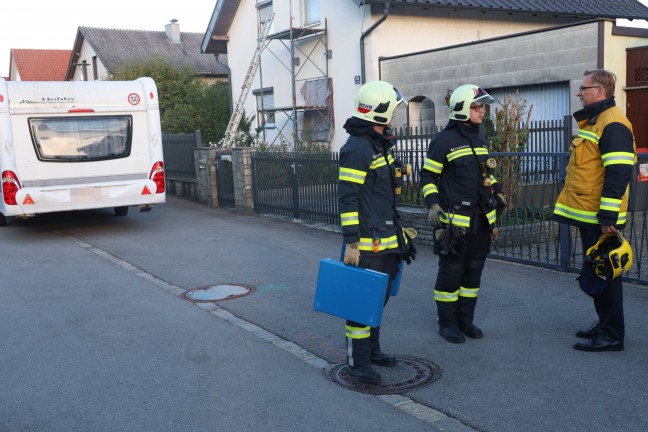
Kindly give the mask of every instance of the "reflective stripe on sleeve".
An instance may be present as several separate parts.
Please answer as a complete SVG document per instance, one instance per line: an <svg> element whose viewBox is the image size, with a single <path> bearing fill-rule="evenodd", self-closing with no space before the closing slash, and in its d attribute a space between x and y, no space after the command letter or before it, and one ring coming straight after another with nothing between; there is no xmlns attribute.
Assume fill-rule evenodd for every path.
<svg viewBox="0 0 648 432"><path fill-rule="evenodd" d="M600 210L606 210L615 212L619 212L621 208L622 200L613 198L602 197L601 199L600 206Z"/></svg>
<svg viewBox="0 0 648 432"><path fill-rule="evenodd" d="M340 167L339 174L339 180L343 181L347 181L360 184L364 184L365 178L367 174L366 172L349 168Z"/></svg>
<svg viewBox="0 0 648 432"><path fill-rule="evenodd" d="M343 213L340 215L341 219L341 226L358 225L359 223L359 216L358 212L346 212L348 213Z"/></svg>
<svg viewBox="0 0 648 432"><path fill-rule="evenodd" d="M432 183L424 186L422 190L423 194L424 197L428 196L426 195L438 193L438 189L436 185Z"/></svg>
<svg viewBox="0 0 648 432"><path fill-rule="evenodd" d="M425 158L423 169L426 170L430 171L434 173L439 174L441 173L443 169L443 165L440 163L428 158Z"/></svg>
<svg viewBox="0 0 648 432"><path fill-rule="evenodd" d="M602 155L603 166L606 167L610 165L635 165L635 154L628 152L610 152Z"/></svg>

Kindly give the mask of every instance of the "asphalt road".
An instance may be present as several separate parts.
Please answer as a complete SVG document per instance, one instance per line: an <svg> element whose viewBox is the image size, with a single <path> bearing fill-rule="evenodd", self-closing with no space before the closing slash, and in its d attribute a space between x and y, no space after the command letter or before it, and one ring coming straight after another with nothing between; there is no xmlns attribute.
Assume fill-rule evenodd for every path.
<svg viewBox="0 0 648 432"><path fill-rule="evenodd" d="M391 300L383 316L382 339L384 351L432 361L442 370L438 381L391 398L349 391L327 379L322 368L344 361L344 321L312 310L319 259L339 256L340 234L329 230L264 216L241 215L169 197L167 203L142 214L132 211L127 217L115 217L110 210L45 216L0 227L0 242L3 251L0 271L0 432L21 431L526 431L645 431L648 424L648 316L648 289L626 284L625 295L627 332L625 352L587 353L572 350L575 330L588 327L594 317L592 302L576 288L575 275L491 260L486 264L475 322L484 330L485 338L454 346L438 336L432 292L438 262L429 249L420 248L418 259L406 269L399 295ZM251 295L216 303L193 304L180 296L185 291L217 284L241 284L256 288Z"/></svg>

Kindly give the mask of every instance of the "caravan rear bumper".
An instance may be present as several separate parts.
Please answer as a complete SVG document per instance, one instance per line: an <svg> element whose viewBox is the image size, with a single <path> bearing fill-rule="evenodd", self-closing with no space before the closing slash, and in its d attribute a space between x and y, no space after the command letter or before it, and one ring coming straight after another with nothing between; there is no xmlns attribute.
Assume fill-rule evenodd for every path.
<svg viewBox="0 0 648 432"><path fill-rule="evenodd" d="M16 216L65 211L107 208L136 205L151 205L165 202L165 193L156 194L156 184L151 180L141 179L136 180L93 183L40 187L29 187L21 188L16 194L17 205L5 205L4 216Z"/></svg>

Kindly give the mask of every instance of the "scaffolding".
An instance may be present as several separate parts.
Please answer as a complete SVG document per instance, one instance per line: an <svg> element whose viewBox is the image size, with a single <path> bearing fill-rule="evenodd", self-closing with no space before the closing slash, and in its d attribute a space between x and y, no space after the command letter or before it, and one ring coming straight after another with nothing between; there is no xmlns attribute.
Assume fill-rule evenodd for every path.
<svg viewBox="0 0 648 432"><path fill-rule="evenodd" d="M334 129L332 82L328 75L328 61L331 56L327 42L327 20L320 21L320 26L293 27L292 2L290 2L290 27L269 34L259 68L260 89L253 92L257 98L257 118L264 141L272 145L279 144L289 144L293 149L297 149L299 143L329 143ZM267 89L275 85L282 84L281 88L286 88L286 81L291 93L290 103L277 106L264 106ZM257 13L259 33L264 29L264 23L261 14ZM264 64L273 76L264 76ZM278 94L280 100L287 101L286 94ZM281 75L277 70L286 72ZM275 23L282 21L275 19ZM266 87L266 81L270 87Z"/></svg>

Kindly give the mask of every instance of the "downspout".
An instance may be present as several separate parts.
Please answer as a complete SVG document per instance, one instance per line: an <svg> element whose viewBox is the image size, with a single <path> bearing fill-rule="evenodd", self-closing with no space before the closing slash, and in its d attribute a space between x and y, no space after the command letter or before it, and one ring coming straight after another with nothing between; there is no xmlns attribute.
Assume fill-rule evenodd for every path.
<svg viewBox="0 0 648 432"><path fill-rule="evenodd" d="M382 17L371 26L364 32L362 34L360 38L360 46L361 68L361 84L365 84L365 64L364 39L377 27L386 20L389 13L389 2L384 2L384 11Z"/></svg>

